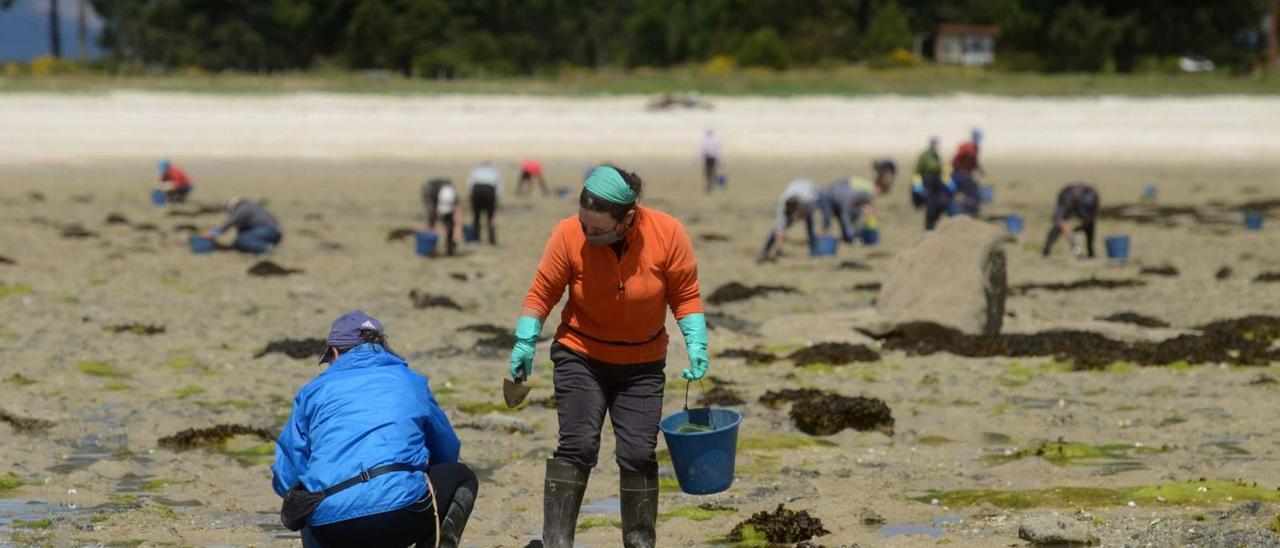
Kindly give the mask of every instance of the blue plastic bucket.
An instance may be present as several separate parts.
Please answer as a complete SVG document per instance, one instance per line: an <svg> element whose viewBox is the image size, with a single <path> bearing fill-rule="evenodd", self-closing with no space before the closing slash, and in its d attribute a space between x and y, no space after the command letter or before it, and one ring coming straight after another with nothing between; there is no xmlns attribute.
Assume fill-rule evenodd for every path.
<svg viewBox="0 0 1280 548"><path fill-rule="evenodd" d="M994 188L989 186L984 186L979 189L979 195L980 203L984 204L988 204L993 202L994 198Z"/></svg>
<svg viewBox="0 0 1280 548"><path fill-rule="evenodd" d="M727 176L722 174L716 178L716 186L723 188L727 186Z"/></svg>
<svg viewBox="0 0 1280 548"><path fill-rule="evenodd" d="M859 237L863 244L869 246L877 244L879 240L879 229L866 228L864 227L861 231Z"/></svg>
<svg viewBox="0 0 1280 548"><path fill-rule="evenodd" d="M153 205L157 206L161 206L166 204L167 200L167 196L165 191L160 189L153 189L151 192L151 201Z"/></svg>
<svg viewBox="0 0 1280 548"><path fill-rule="evenodd" d="M1256 231L1261 230L1263 225L1263 217L1261 213L1253 211L1244 212L1244 223L1247 230Z"/></svg>
<svg viewBox="0 0 1280 548"><path fill-rule="evenodd" d="M683 492L694 495L704 495L722 492L731 487L734 477L737 438L742 416L732 409L714 408L710 410L711 431L678 432L680 427L690 422L687 411L681 411L663 418L659 425L669 450L677 480Z"/></svg>
<svg viewBox="0 0 1280 548"><path fill-rule="evenodd" d="M559 199L564 199L569 197L572 191L570 187L561 187L556 190L556 197Z"/></svg>
<svg viewBox="0 0 1280 548"><path fill-rule="evenodd" d="M197 235L191 235L189 238L189 245L192 252L196 254L205 254L213 252L215 248L214 242L212 239Z"/></svg>
<svg viewBox="0 0 1280 548"><path fill-rule="evenodd" d="M1155 200L1157 196L1157 187L1154 185L1148 185L1144 187L1142 194L1142 198L1146 200Z"/></svg>
<svg viewBox="0 0 1280 548"><path fill-rule="evenodd" d="M421 256L428 256L434 253L439 239L438 235L434 232L420 231L416 233L416 253Z"/></svg>
<svg viewBox="0 0 1280 548"><path fill-rule="evenodd" d="M832 256L836 254L839 241L835 236L818 236L815 240L811 255L816 257L827 256Z"/></svg>
<svg viewBox="0 0 1280 548"><path fill-rule="evenodd" d="M1125 235L1119 235L1117 236L1109 236L1105 238L1105 245L1108 258L1117 261L1127 261L1129 256L1130 242L1129 236Z"/></svg>
<svg viewBox="0 0 1280 548"><path fill-rule="evenodd" d="M1020 216L1014 215L1009 215L1004 218L1006 228L1009 233L1016 236L1022 232L1024 228L1024 220Z"/></svg>
<svg viewBox="0 0 1280 548"><path fill-rule="evenodd" d="M472 243L478 241L478 235L474 225L464 225L462 228L463 239L465 243Z"/></svg>

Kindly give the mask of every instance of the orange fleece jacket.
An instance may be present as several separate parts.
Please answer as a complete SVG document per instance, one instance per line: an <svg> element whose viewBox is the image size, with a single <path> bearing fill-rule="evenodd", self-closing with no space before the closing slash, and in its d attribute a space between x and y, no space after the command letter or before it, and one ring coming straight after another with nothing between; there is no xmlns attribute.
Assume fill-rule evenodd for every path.
<svg viewBox="0 0 1280 548"><path fill-rule="evenodd" d="M702 312L696 260L689 237L679 221L667 214L638 206L634 226L626 234L627 247L620 260L610 246L598 246L587 243L577 215L564 219L553 230L524 303L526 307L548 315L561 298L567 286L570 292L555 339L569 348L602 362L621 365L647 363L665 359L668 341L664 328L666 307L670 308L676 319Z"/></svg>

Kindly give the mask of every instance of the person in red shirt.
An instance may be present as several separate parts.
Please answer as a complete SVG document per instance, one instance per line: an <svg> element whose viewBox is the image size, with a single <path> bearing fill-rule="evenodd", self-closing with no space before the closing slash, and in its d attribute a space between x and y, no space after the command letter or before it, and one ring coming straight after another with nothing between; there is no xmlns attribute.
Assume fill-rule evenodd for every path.
<svg viewBox="0 0 1280 548"><path fill-rule="evenodd" d="M509 372L519 382L530 375L543 322L567 290L568 296L550 352L559 426L558 447L545 465L543 545L547 548L572 548L577 518L591 469L596 465L604 416L609 415L616 438L616 460L619 467L622 545L629 548L654 547L658 498L658 465L655 451L662 410L668 341L665 325L668 312L675 317L683 335L690 366L681 373L689 381L702 379L708 367L706 324L700 294L697 264L689 237L681 223L669 215L637 204L642 184L637 175L607 165L595 168L586 180L579 199L579 213L560 222L551 233L517 324Z"/></svg>
<svg viewBox="0 0 1280 548"><path fill-rule="evenodd" d="M532 187L535 180L540 188L543 196L547 196L549 193L545 180L541 164L535 159L530 158L523 161L521 165L521 171L518 182L517 191L517 195L524 195L526 192L526 187Z"/></svg>
<svg viewBox="0 0 1280 548"><path fill-rule="evenodd" d="M972 132L970 141L962 143L958 148L952 160L952 181L954 188L954 195L953 214L961 214L973 216L977 216L980 203L980 186L978 178L973 175L976 172L985 176L985 172L979 162L979 152L983 134L980 129L975 128Z"/></svg>
<svg viewBox="0 0 1280 548"><path fill-rule="evenodd" d="M191 180L185 172L167 159L161 159L157 166L160 174L159 179L159 186L164 187L166 182L169 184L169 188L165 190L167 201L171 203L183 203L193 187Z"/></svg>

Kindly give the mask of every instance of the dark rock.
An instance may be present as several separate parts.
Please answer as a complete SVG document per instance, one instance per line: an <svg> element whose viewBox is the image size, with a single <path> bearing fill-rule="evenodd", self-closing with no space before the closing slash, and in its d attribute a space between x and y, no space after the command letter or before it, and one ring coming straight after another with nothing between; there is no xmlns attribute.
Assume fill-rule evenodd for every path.
<svg viewBox="0 0 1280 548"><path fill-rule="evenodd" d="M131 333L139 335L151 335L162 334L166 332L166 328L162 325L148 324L144 324L136 322L119 324L107 326L104 330L114 333Z"/></svg>
<svg viewBox="0 0 1280 548"><path fill-rule="evenodd" d="M1223 266L1215 272L1215 278L1218 280L1223 280L1231 277L1233 273L1233 269L1228 266Z"/></svg>
<svg viewBox="0 0 1280 548"><path fill-rule="evenodd" d="M738 393L724 386L719 385L715 385L712 389L705 392L698 400L698 405L703 406L709 406L714 405L724 407L738 406L744 404L745 402Z"/></svg>
<svg viewBox="0 0 1280 548"><path fill-rule="evenodd" d="M1136 280L1107 280L1092 278L1071 282L1031 283L1020 284L1012 288L1015 294L1025 294L1036 290L1053 291L1073 291L1089 289L1120 289L1146 286L1146 281Z"/></svg>
<svg viewBox="0 0 1280 548"><path fill-rule="evenodd" d="M409 297L415 308L421 309L434 307L447 308L460 311L463 309L457 303L447 296L434 295L414 289L410 291Z"/></svg>
<svg viewBox="0 0 1280 548"><path fill-rule="evenodd" d="M302 269L285 268L269 260L262 260L251 266L247 271L249 275L262 277L285 276L296 274L303 273Z"/></svg>
<svg viewBox="0 0 1280 548"><path fill-rule="evenodd" d="M47 420L20 416L12 414L3 409L0 409L0 421L8 424L17 432L27 434L39 433L47 430L53 427L56 423Z"/></svg>
<svg viewBox="0 0 1280 548"><path fill-rule="evenodd" d="M1170 277L1175 277L1179 275L1178 269L1171 265L1165 265L1146 267L1141 268L1139 273L1142 275L1146 275Z"/></svg>
<svg viewBox="0 0 1280 548"><path fill-rule="evenodd" d="M400 241L413 236L416 232L414 229L401 227L392 230L387 233L386 240L387 242L396 241Z"/></svg>
<svg viewBox="0 0 1280 548"><path fill-rule="evenodd" d="M797 428L804 433L816 436L832 435L848 428L860 431L878 431L892 437L894 430L894 420L889 407L880 399L861 397L848 397L836 394L823 394L819 396L799 399L793 405L789 414Z"/></svg>
<svg viewBox="0 0 1280 548"><path fill-rule="evenodd" d="M796 366L801 366L820 363L832 365L842 365L854 362L875 362L881 359L880 354L865 345L840 342L826 342L814 344L794 352L787 358L794 362Z"/></svg>
<svg viewBox="0 0 1280 548"><path fill-rule="evenodd" d="M862 271L869 271L873 269L865 263L854 260L846 260L837 265L837 270Z"/></svg>
<svg viewBox="0 0 1280 548"><path fill-rule="evenodd" d="M744 540L743 530L749 525L765 536L768 542L777 544L805 542L819 536L830 534L824 527L820 519L810 515L807 511L796 511L785 509L783 504L779 504L774 512L757 512L748 519L736 525L726 537L731 542L740 542Z"/></svg>
<svg viewBox="0 0 1280 548"><path fill-rule="evenodd" d="M1119 323L1128 323L1149 328L1164 328L1169 327L1168 323L1159 319L1131 312L1122 312L1106 316L1097 318L1098 320Z"/></svg>
<svg viewBox="0 0 1280 548"><path fill-rule="evenodd" d="M1256 276L1253 281L1256 283L1269 283L1280 282L1280 272L1273 271L1271 272L1263 272Z"/></svg>
<svg viewBox="0 0 1280 548"><path fill-rule="evenodd" d="M728 314L717 312L706 312L705 317L709 329L715 330L721 328L747 335L758 335L759 324L745 320Z"/></svg>
<svg viewBox="0 0 1280 548"><path fill-rule="evenodd" d="M96 233L88 230L77 224L73 224L71 225L67 225L61 228L60 234L62 238L73 239L82 239L96 237Z"/></svg>
<svg viewBox="0 0 1280 548"><path fill-rule="evenodd" d="M159 232L159 227L152 223L139 223L132 226L135 231L144 232Z"/></svg>
<svg viewBox="0 0 1280 548"><path fill-rule="evenodd" d="M749 349L727 349L715 355L718 358L731 358L744 359L748 365L762 365L772 363L778 359L776 355Z"/></svg>
<svg viewBox="0 0 1280 548"><path fill-rule="evenodd" d="M304 339L282 339L269 342L265 348L253 357L259 358L269 353L282 353L294 359L315 358L323 356L328 347L327 343L324 339L316 338L306 338Z"/></svg>
<svg viewBox="0 0 1280 548"><path fill-rule="evenodd" d="M109 225L126 225L130 223L130 222L123 214L113 212L108 214L104 222Z"/></svg>
<svg viewBox="0 0 1280 548"><path fill-rule="evenodd" d="M716 289L707 299L710 304L717 305L744 300L773 293L795 293L799 292L793 287L777 285L765 285L747 286L737 282L729 282Z"/></svg>
<svg viewBox="0 0 1280 548"><path fill-rule="evenodd" d="M853 291L878 291L882 288L882 284L879 282L868 282L864 283L855 284L851 289Z"/></svg>
<svg viewBox="0 0 1280 548"><path fill-rule="evenodd" d="M221 424L206 428L193 428L181 431L175 434L158 439L159 446L176 451L183 451L201 448L216 448L226 440L239 435L253 435L265 441L274 441L277 433L270 429L239 424Z"/></svg>
<svg viewBox="0 0 1280 548"><path fill-rule="evenodd" d="M726 235L717 233L703 233L699 235L699 239L706 242L725 242L732 241L730 237Z"/></svg>
<svg viewBox="0 0 1280 548"><path fill-rule="evenodd" d="M15 265L17 264L15 260L9 257L0 255L0 265Z"/></svg>

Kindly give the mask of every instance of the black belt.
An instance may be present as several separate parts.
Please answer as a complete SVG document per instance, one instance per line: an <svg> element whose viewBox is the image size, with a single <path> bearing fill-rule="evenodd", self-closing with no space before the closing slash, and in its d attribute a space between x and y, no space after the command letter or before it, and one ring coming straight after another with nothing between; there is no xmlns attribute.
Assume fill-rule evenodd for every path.
<svg viewBox="0 0 1280 548"><path fill-rule="evenodd" d="M566 324L561 324L565 329L575 334L593 341L616 346L642 346L653 342L665 334L665 327L661 328L657 333L645 341L637 342L629 342L611 341L597 338L582 332Z"/></svg>
<svg viewBox="0 0 1280 548"><path fill-rule="evenodd" d="M417 467L404 463L397 463L376 467L369 470L363 471L358 475L330 487L323 491L326 497L333 495L360 483L369 481L371 478L390 473L397 472L409 472L420 471L421 467Z"/></svg>

